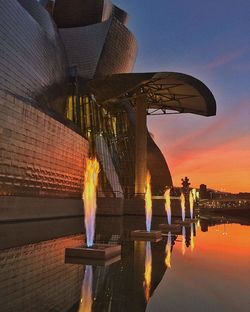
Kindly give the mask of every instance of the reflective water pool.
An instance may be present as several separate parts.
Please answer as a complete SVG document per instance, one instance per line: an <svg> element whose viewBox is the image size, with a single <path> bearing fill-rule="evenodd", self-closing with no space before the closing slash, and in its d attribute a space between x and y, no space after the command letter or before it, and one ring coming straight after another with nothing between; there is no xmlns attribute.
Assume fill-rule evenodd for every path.
<svg viewBox="0 0 250 312"><path fill-rule="evenodd" d="M94 311L112 311L116 312L123 311L198 311L249 311L250 303L250 226L245 225L216 222L209 222L201 220L195 224L183 228L178 236L167 233L162 240L156 243L150 242L130 241L128 237L131 229L143 228L144 223L143 219L125 218L98 218L96 241L122 244L122 253L121 260L109 266L87 266L68 264L64 264L64 251L66 247L80 245L82 241L82 235L74 232L76 220L66 227L68 236L61 237L37 243L39 236L35 229L44 226L41 222L39 226L35 223L28 227L31 237L30 242L37 242L20 247L5 248L9 245L14 246L23 242L24 238L6 237L4 247L0 252L0 290L1 306L0 311L64 311L70 312L83 311L87 312ZM154 228L165 220L155 218L154 223ZM61 222L51 221L53 224L45 226L53 228Z"/></svg>

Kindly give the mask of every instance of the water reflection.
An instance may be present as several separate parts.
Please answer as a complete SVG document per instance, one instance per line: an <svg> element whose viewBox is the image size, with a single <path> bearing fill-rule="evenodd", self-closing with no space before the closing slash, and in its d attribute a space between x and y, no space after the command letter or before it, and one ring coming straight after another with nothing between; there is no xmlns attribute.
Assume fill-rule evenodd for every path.
<svg viewBox="0 0 250 312"><path fill-rule="evenodd" d="M167 268L171 268L171 251L172 243L171 232L168 232L168 237L166 246L165 250L166 256L165 260L165 264Z"/></svg>
<svg viewBox="0 0 250 312"><path fill-rule="evenodd" d="M191 251L195 250L194 249L194 225L192 222L190 226L191 226L190 242Z"/></svg>
<svg viewBox="0 0 250 312"><path fill-rule="evenodd" d="M79 301L79 297L83 275L83 266L64 265L64 253L66 247L74 246L78 246L82 244L82 235L78 235L27 245L22 247L0 250L0 295L1 301L0 312L20 311L25 312L68 311L75 303Z"/></svg>
<svg viewBox="0 0 250 312"><path fill-rule="evenodd" d="M144 282L145 298L148 303L150 296L151 281L152 269L152 259L151 244L150 242L146 242L146 246L145 261L145 269L144 278Z"/></svg>
<svg viewBox="0 0 250 312"><path fill-rule="evenodd" d="M209 222L214 225L209 226L207 233L201 230L195 231L195 227L193 227L193 236L195 240L196 252L194 253L187 249L184 258L182 255L182 249L184 244L182 240L177 240L177 244L174 247L174 258L172 259L174 270L169 271L163 278L157 289L157 293L151 297L147 307L147 312L183 311L219 311L234 311L249 312L249 283L250 269L249 265L250 251L250 227L244 226L237 224L220 224L218 219L216 224L214 220ZM192 244L192 231L191 227L186 227L186 244L189 230L190 230L190 248ZM205 228L205 221L201 218L201 225ZM222 235L225 231L229 235ZM179 300L179 294L181 294L181 300Z"/></svg>
<svg viewBox="0 0 250 312"><path fill-rule="evenodd" d="M200 223L200 219L198 219L196 225L197 229L200 229L201 227Z"/></svg>
<svg viewBox="0 0 250 312"><path fill-rule="evenodd" d="M81 296L80 305L78 311L79 312L91 312L92 310L92 306L93 302L92 297L92 292L93 274L93 270L91 265L87 265L85 269L85 271L83 283L81 291Z"/></svg>
<svg viewBox="0 0 250 312"><path fill-rule="evenodd" d="M216 292L225 298L224 303L234 297L234 307L241 307L240 311L245 311L249 297L246 291L249 284L250 228L234 224L226 224L213 220L207 222L201 219L201 229L197 229L194 224L182 228L182 234L176 242L176 236L167 235L167 242L163 240L157 243L135 242L129 241L124 233L134 227L145 224L145 218L116 218L110 227L111 220L106 217L97 221L97 234L98 242L120 242L122 246L122 254L121 261L106 267L91 266L87 267L78 265L64 264L64 253L65 247L81 245L83 235L66 237L16 248L7 249L0 251L0 284L1 312L34 312L45 312L49 311L72 312L87 311L100 312L113 311L125 312L129 311L142 312L146 310L160 312L164 311L202 310L203 306L198 296L201 296L203 301L215 300L210 290L216 288ZM181 291L184 300L179 300L176 294ZM165 216L156 223L164 222ZM195 246L196 252L190 253ZM189 300L196 296L198 300ZM160 301L155 305L156 297ZM219 311L230 311L223 308ZM221 235L225 231L229 235ZM224 287L230 283L230 288ZM167 270L172 266L173 270ZM184 251L185 257L181 256Z"/></svg>
<svg viewBox="0 0 250 312"><path fill-rule="evenodd" d="M186 231L185 226L182 226L182 254L184 255L186 251Z"/></svg>

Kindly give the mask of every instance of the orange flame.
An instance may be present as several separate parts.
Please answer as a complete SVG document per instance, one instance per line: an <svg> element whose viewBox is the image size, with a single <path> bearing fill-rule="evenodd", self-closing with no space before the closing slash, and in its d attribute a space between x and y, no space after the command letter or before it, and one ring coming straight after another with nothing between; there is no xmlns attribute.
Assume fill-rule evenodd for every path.
<svg viewBox="0 0 250 312"><path fill-rule="evenodd" d="M194 200L192 191L190 191L189 194L189 198L190 212L190 218L193 219L193 214Z"/></svg>
<svg viewBox="0 0 250 312"><path fill-rule="evenodd" d="M88 247L93 246L94 237L95 229L95 219L97 204L96 205L97 190L98 180L98 176L100 169L99 164L96 158L92 159L87 159L86 164L86 168L84 178L84 191L82 197L84 202L85 220L85 224L87 241L87 245Z"/></svg>
<svg viewBox="0 0 250 312"><path fill-rule="evenodd" d="M196 191L196 200L200 200L199 199L200 194L199 191Z"/></svg>
<svg viewBox="0 0 250 312"><path fill-rule="evenodd" d="M81 296L80 305L78 311L79 312L91 312L92 310L92 306L93 302L92 297L92 283L93 277L92 266L87 265L85 270L84 279L81 292Z"/></svg>
<svg viewBox="0 0 250 312"><path fill-rule="evenodd" d="M166 257L165 260L165 265L169 268L171 268L171 247L172 243L171 238L171 232L168 233L168 238L165 250Z"/></svg>
<svg viewBox="0 0 250 312"><path fill-rule="evenodd" d="M194 188L190 191L192 191L193 199L196 203L197 200L197 194L196 196L197 192L195 188Z"/></svg>
<svg viewBox="0 0 250 312"><path fill-rule="evenodd" d="M151 176L149 171L147 171L146 183L145 188L145 203L146 221L146 229L149 233L151 229L152 213L152 201L151 184Z"/></svg>
<svg viewBox="0 0 250 312"><path fill-rule="evenodd" d="M170 189L167 189L164 194L165 204L165 210L167 214L168 222L169 225L171 225L171 202L170 193Z"/></svg>
<svg viewBox="0 0 250 312"><path fill-rule="evenodd" d="M145 298L148 303L150 296L151 281L152 269L152 257L151 246L150 242L147 242L146 245L145 266L144 281L144 286Z"/></svg>
<svg viewBox="0 0 250 312"><path fill-rule="evenodd" d="M185 220L185 197L183 193L182 192L180 198L181 204L182 218L183 223Z"/></svg>

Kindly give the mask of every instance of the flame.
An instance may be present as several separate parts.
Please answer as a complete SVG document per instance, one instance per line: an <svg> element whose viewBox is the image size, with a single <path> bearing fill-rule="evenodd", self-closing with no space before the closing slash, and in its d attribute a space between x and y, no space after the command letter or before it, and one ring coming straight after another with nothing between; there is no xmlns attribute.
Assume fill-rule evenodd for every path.
<svg viewBox="0 0 250 312"><path fill-rule="evenodd" d="M191 190L189 193L189 198L190 212L190 218L193 219L193 214L194 200L193 195Z"/></svg>
<svg viewBox="0 0 250 312"><path fill-rule="evenodd" d="M191 242L190 240L191 251L195 250L194 249L194 226L191 222L191 240L190 238Z"/></svg>
<svg viewBox="0 0 250 312"><path fill-rule="evenodd" d="M171 232L168 232L168 238L165 250L166 256L165 261L165 265L169 268L171 268L171 247L172 243L171 236Z"/></svg>
<svg viewBox="0 0 250 312"><path fill-rule="evenodd" d="M171 202L170 193L170 189L167 189L164 194L165 204L165 210L167 214L168 222L169 225L171 225Z"/></svg>
<svg viewBox="0 0 250 312"><path fill-rule="evenodd" d="M147 242L146 245L145 265L144 280L144 289L146 301L148 302L150 297L151 280L152 270L152 257L151 246L150 242Z"/></svg>
<svg viewBox="0 0 250 312"><path fill-rule="evenodd" d="M185 219L185 197L183 193L182 192L180 198L181 204L182 216L182 220L184 223Z"/></svg>
<svg viewBox="0 0 250 312"><path fill-rule="evenodd" d="M82 283L81 298L80 305L78 311L79 312L91 312L92 310L92 302L93 304L92 295L92 287L93 275L92 266L87 265L85 271L83 285Z"/></svg>
<svg viewBox="0 0 250 312"><path fill-rule="evenodd" d="M184 225L182 228L182 253L184 256L186 249L186 231Z"/></svg>
<svg viewBox="0 0 250 312"><path fill-rule="evenodd" d="M196 193L196 189L194 188L190 191L192 191L193 199L196 203L197 200Z"/></svg>
<svg viewBox="0 0 250 312"><path fill-rule="evenodd" d="M84 191L82 197L84 202L85 218L85 223L87 242L87 246L89 247L93 246L95 229L95 220L96 210L97 206L96 201L97 194L96 193L98 182L98 176L100 169L99 164L96 158L92 159L87 159L86 163L86 167L84 179Z"/></svg>
<svg viewBox="0 0 250 312"><path fill-rule="evenodd" d="M200 195L199 191L196 191L196 200L199 200Z"/></svg>
<svg viewBox="0 0 250 312"><path fill-rule="evenodd" d="M145 203L146 221L146 229L149 233L151 229L152 213L152 201L151 184L151 176L149 170L147 173L145 189Z"/></svg>

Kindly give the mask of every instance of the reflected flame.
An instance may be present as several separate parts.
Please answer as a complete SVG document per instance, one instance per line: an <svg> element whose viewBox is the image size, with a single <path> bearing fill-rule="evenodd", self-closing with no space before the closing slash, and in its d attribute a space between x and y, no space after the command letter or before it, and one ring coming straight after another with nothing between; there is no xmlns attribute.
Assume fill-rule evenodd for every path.
<svg viewBox="0 0 250 312"><path fill-rule="evenodd" d="M87 159L86 164L86 168L84 178L84 191L82 196L84 203L85 219L85 223L87 242L87 246L89 247L93 246L95 230L95 218L97 205L96 203L98 179L98 175L100 170L99 164L96 158L92 159Z"/></svg>
<svg viewBox="0 0 250 312"><path fill-rule="evenodd" d="M194 249L194 226L191 222L191 236L190 240L192 241L190 241L191 251L195 250Z"/></svg>
<svg viewBox="0 0 250 312"><path fill-rule="evenodd" d="M182 218L183 223L185 220L185 197L183 193L182 192L180 198L181 204Z"/></svg>
<svg viewBox="0 0 250 312"><path fill-rule="evenodd" d="M151 281L152 267L152 257L151 246L150 242L147 242L146 245L145 266L144 281L144 288L145 298L148 303L150 296Z"/></svg>
<svg viewBox="0 0 250 312"><path fill-rule="evenodd" d="M145 189L145 203L146 221L146 229L149 233L151 229L152 213L152 201L151 184L151 176L149 170L147 173Z"/></svg>
<svg viewBox="0 0 250 312"><path fill-rule="evenodd" d="M171 232L168 232L168 238L165 250L166 257L165 260L165 265L169 268L171 268L171 247L172 243L171 236Z"/></svg>
<svg viewBox="0 0 250 312"><path fill-rule="evenodd" d="M182 228L182 253L184 256L186 249L186 231L184 225Z"/></svg>
<svg viewBox="0 0 250 312"><path fill-rule="evenodd" d="M200 220L199 218L196 224L197 225L197 229L198 229L202 226L200 224Z"/></svg>
<svg viewBox="0 0 250 312"><path fill-rule="evenodd" d="M91 312L92 310L92 302L93 304L92 295L92 287L93 275L92 266L87 265L85 271L83 285L82 283L81 298L80 305L78 311L79 312Z"/></svg>
<svg viewBox="0 0 250 312"><path fill-rule="evenodd" d="M194 201L193 195L191 191L189 193L189 198L190 212L190 218L193 219L193 215Z"/></svg>
<svg viewBox="0 0 250 312"><path fill-rule="evenodd" d="M168 224L171 225L171 202L170 193L170 189L167 189L164 194L165 204L165 210L167 214Z"/></svg>

